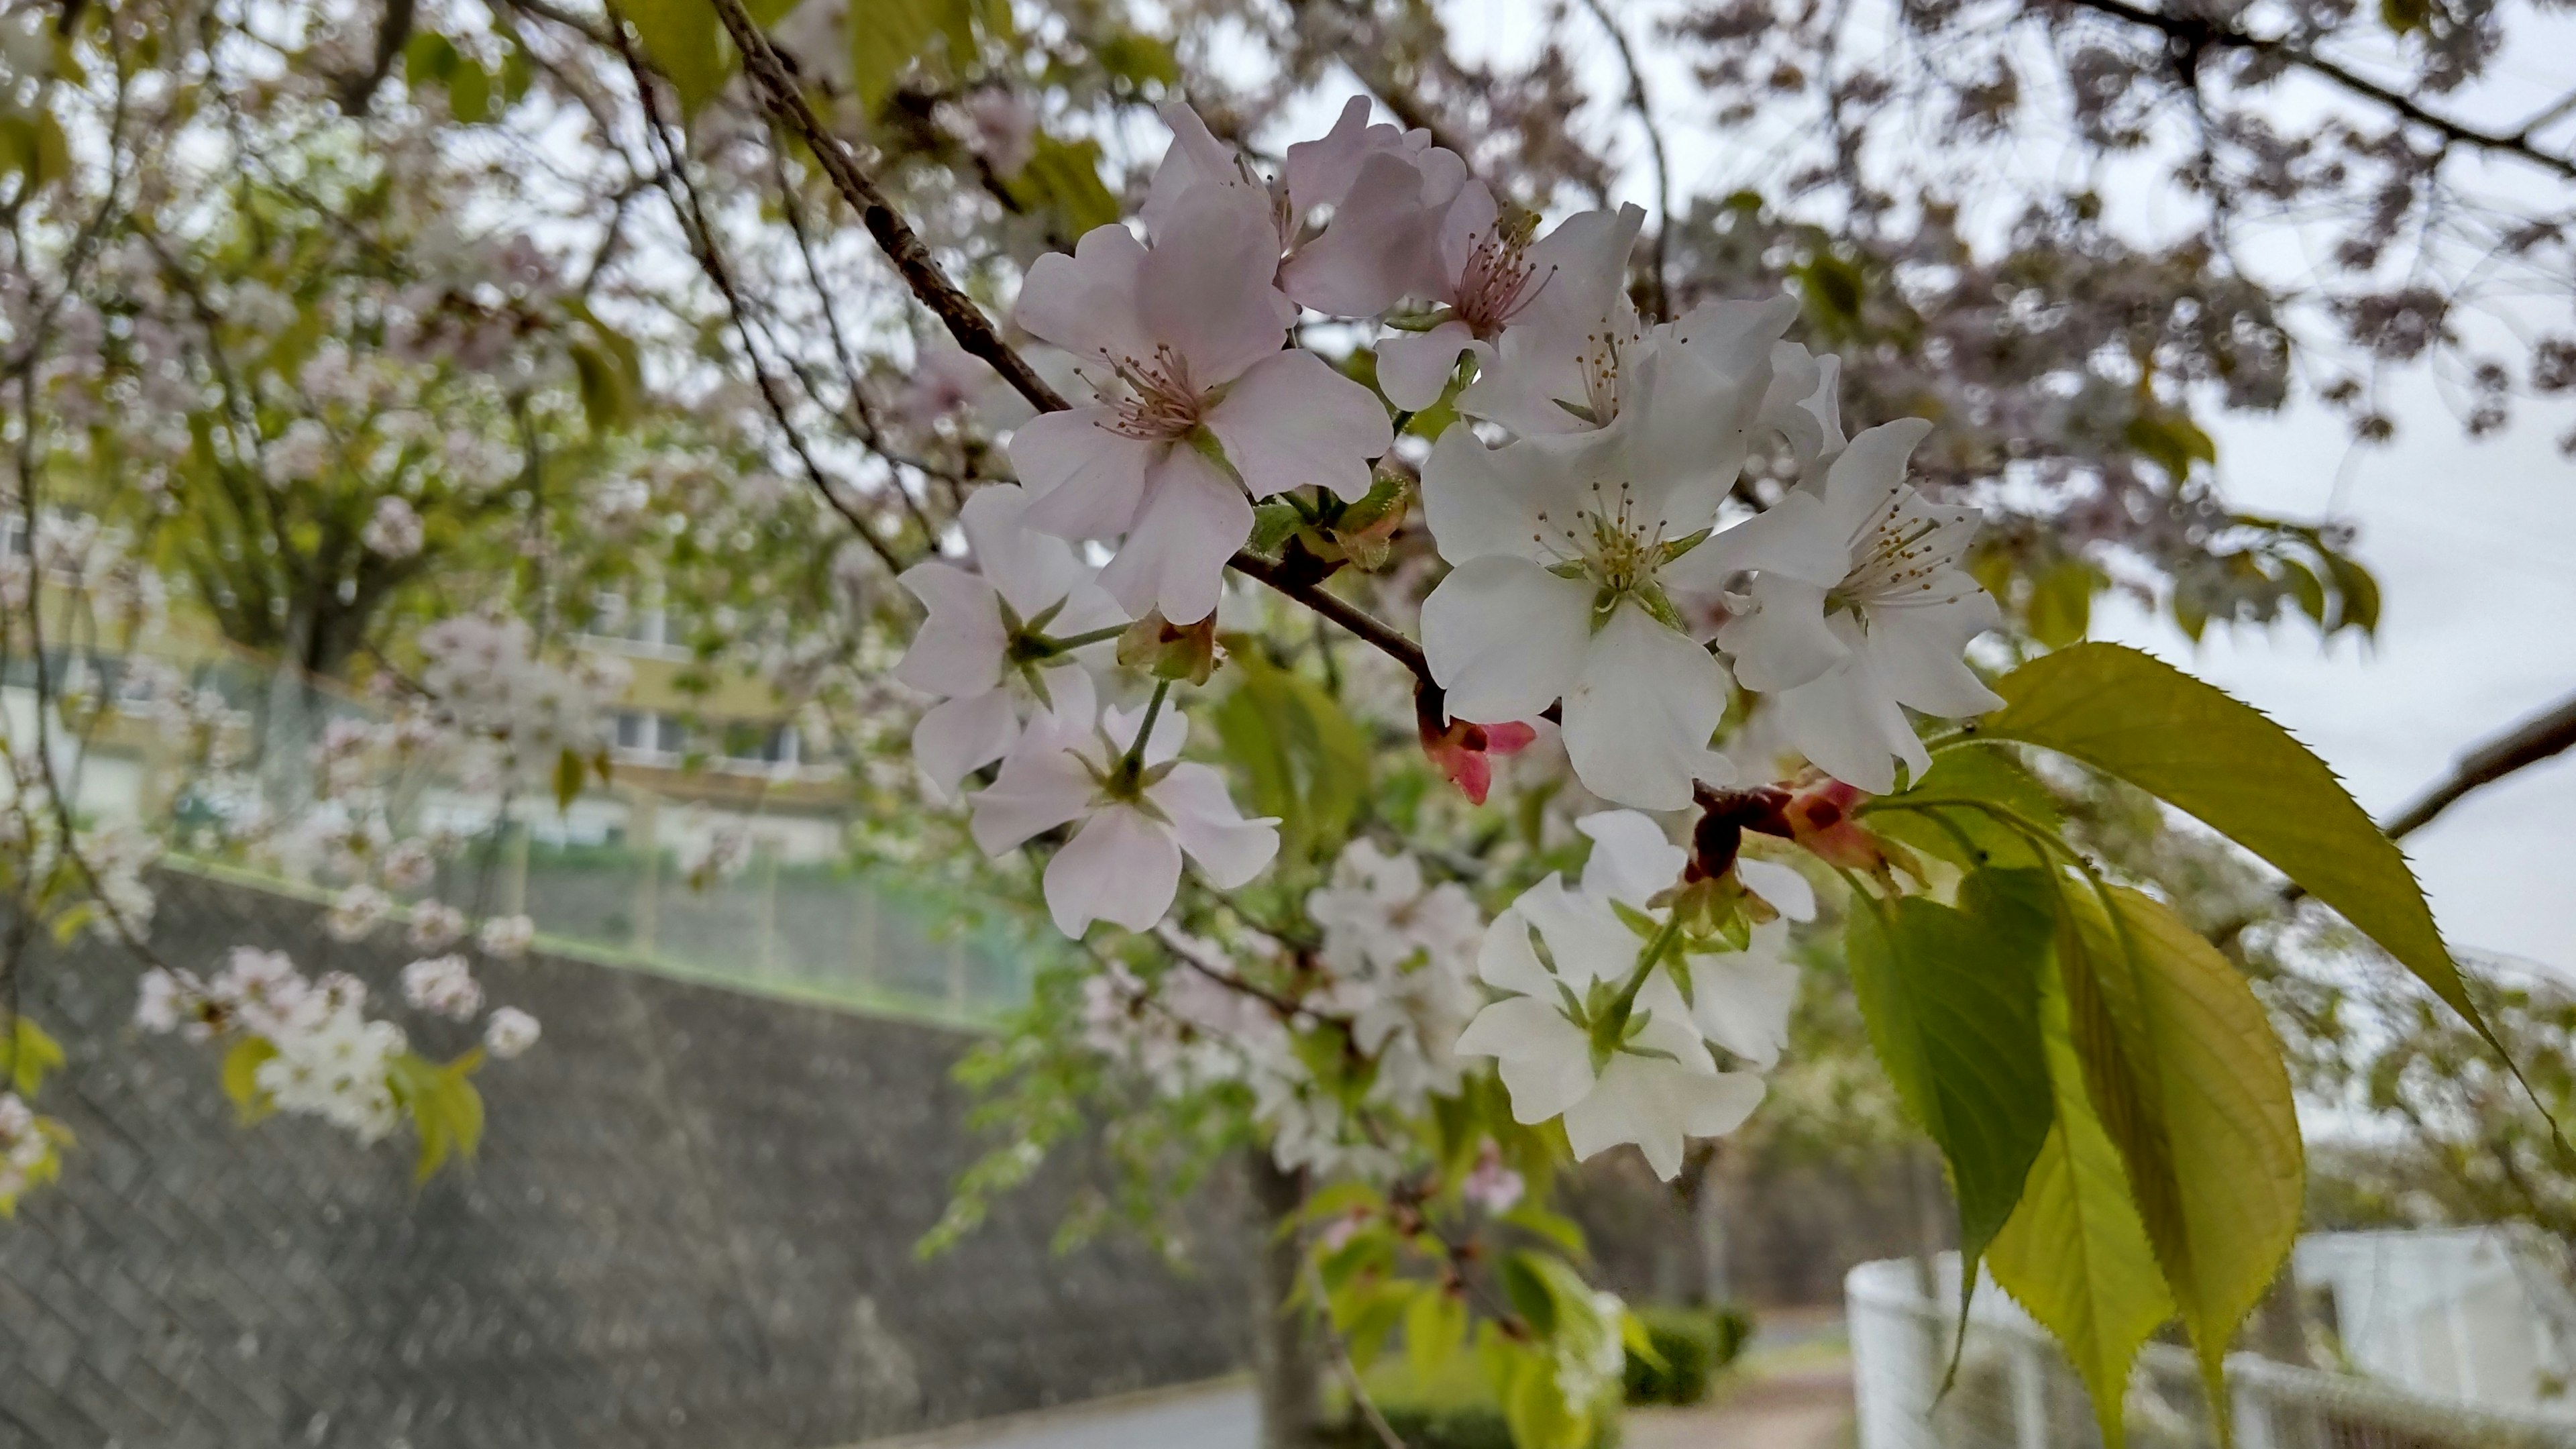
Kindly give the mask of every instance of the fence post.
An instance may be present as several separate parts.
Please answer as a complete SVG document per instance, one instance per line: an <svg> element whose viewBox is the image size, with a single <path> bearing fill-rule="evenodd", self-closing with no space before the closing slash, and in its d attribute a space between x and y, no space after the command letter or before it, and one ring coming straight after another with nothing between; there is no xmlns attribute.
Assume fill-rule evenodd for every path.
<svg viewBox="0 0 2576 1449"><path fill-rule="evenodd" d="M658 942L659 865L658 796L641 789L634 792L627 832L630 849L640 853L631 948L639 955L650 957L656 953Z"/></svg>
<svg viewBox="0 0 2576 1449"><path fill-rule="evenodd" d="M2244 1371L2243 1355L2237 1355L2239 1362L2231 1364L2227 1378L2229 1401L2225 1408L2232 1425L2237 1449L2280 1449L2269 1392L2257 1377Z"/></svg>
<svg viewBox="0 0 2576 1449"><path fill-rule="evenodd" d="M2012 1337L2009 1365L2016 1449L2050 1449L2046 1364L2039 1343L2017 1333Z"/></svg>
<svg viewBox="0 0 2576 1449"><path fill-rule="evenodd" d="M774 974L777 964L777 899L779 880L779 851L773 842L757 841L753 847L761 865L761 882L757 913L758 927L758 969L764 975Z"/></svg>

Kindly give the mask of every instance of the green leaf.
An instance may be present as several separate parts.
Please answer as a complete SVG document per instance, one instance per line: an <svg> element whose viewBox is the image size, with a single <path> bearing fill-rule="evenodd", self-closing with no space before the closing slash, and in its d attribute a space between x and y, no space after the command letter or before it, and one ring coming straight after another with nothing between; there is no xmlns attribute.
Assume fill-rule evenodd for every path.
<svg viewBox="0 0 2576 1449"><path fill-rule="evenodd" d="M583 756L568 745L560 750L553 774L553 790L560 813L568 811L570 806L581 795L586 775L586 768Z"/></svg>
<svg viewBox="0 0 2576 1449"><path fill-rule="evenodd" d="M684 113L693 113L722 89L737 60L710 0L627 0L621 8L654 65L670 81L679 96ZM863 14L879 8L886 0L868 0L854 8Z"/></svg>
<svg viewBox="0 0 2576 1449"><path fill-rule="evenodd" d="M2334 630L2349 627L2359 629L2365 636L2374 635L2381 608L2380 590L2374 576L2360 564L2340 554L2325 551L2321 556L2335 587L2338 601Z"/></svg>
<svg viewBox="0 0 2576 1449"><path fill-rule="evenodd" d="M1996 684L2007 705L1976 726L1983 736L2045 746L2131 783L2195 817L2278 869L2398 959L2502 1051L2468 993L2404 856L2348 794L2330 768L2261 712L2143 652L2094 642L2047 655L2021 666Z"/></svg>
<svg viewBox="0 0 2576 1449"><path fill-rule="evenodd" d="M64 1066L68 1059L59 1044L29 1017L21 1013L16 1016L7 1077L14 1091L23 1099L33 1100L47 1074Z"/></svg>
<svg viewBox="0 0 2576 1449"><path fill-rule="evenodd" d="M1422 1283L1405 1312L1403 1326L1408 1367L1417 1382L1433 1381L1462 1348L1470 1323L1465 1301L1440 1282Z"/></svg>
<svg viewBox="0 0 2576 1449"><path fill-rule="evenodd" d="M2068 558L2034 578L2025 612L2027 629L2035 640L2049 649L2060 649L2081 640L2089 630L2091 597L2107 582L2099 570L2080 558Z"/></svg>
<svg viewBox="0 0 2576 1449"><path fill-rule="evenodd" d="M2129 423L2124 436L2133 449L2165 470L2176 483L2187 477L2194 462L2216 462L2215 442L2185 412L2157 410L2141 414Z"/></svg>
<svg viewBox="0 0 2576 1449"><path fill-rule="evenodd" d="M2054 831L2061 816L2055 797L2004 748L1961 747L1940 751L1931 768L1905 791L1874 803L1867 816L1868 828L1908 846L1970 868L1986 864L2043 865L2035 848L2021 835L1985 810L1958 806L1920 810L1896 808L1909 800L1988 800L2039 826Z"/></svg>
<svg viewBox="0 0 2576 1449"><path fill-rule="evenodd" d="M259 1086L256 1077L259 1066L278 1055L276 1048L263 1037L246 1036L237 1040L225 1055L219 1073L223 1089L236 1108L240 1120L246 1125L256 1122L274 1110L266 1094Z"/></svg>
<svg viewBox="0 0 2576 1449"><path fill-rule="evenodd" d="M872 112L889 97L899 76L930 43L948 29L951 12L959 8L952 0L863 0L849 9L853 89L863 109Z"/></svg>
<svg viewBox="0 0 2576 1449"><path fill-rule="evenodd" d="M2225 1405L2222 1359L2236 1329L2267 1289L2295 1240L2304 1193L2304 1161L2287 1070L2260 1001L2226 958L2165 906L2128 887L2108 887L2099 894L2077 887L2065 895L2073 928L2059 935L2072 1042L2081 1061L2088 1100L2122 1159L2142 1224L2200 1360L2213 1405Z"/></svg>
<svg viewBox="0 0 2576 1449"><path fill-rule="evenodd" d="M1550 1243L1571 1258L1581 1260L1589 1258L1589 1250L1582 1228L1570 1218L1531 1202L1524 1201L1499 1216L1498 1220Z"/></svg>
<svg viewBox="0 0 2576 1449"><path fill-rule="evenodd" d="M1949 1166L1959 1211L1964 1283L1973 1286L1980 1255L2012 1212L2053 1117L2038 1015L2038 978L2051 927L2045 876L2033 871L1985 871L1974 873L1961 889L1962 910L1916 896L1869 904L1851 914L1846 942L1850 972L1873 1047L1910 1118L1935 1141Z"/></svg>
<svg viewBox="0 0 2576 1449"><path fill-rule="evenodd" d="M1321 859L1339 849L1368 794L1373 761L1367 738L1320 683L1269 663L1255 648L1232 654L1244 678L1213 712L1225 753L1248 777L1250 801L1257 813L1281 818L1282 857Z"/></svg>
<svg viewBox="0 0 2576 1449"><path fill-rule="evenodd" d="M2066 998L2056 972L2043 972L2042 1020L2056 1119L2025 1184L2022 1200L1989 1249L1987 1262L1998 1284L2057 1337L2088 1387L2105 1449L2123 1449L2125 1388L2138 1348L2176 1312L2132 1197L2119 1152L2090 1106L2069 1031Z"/></svg>
<svg viewBox="0 0 2576 1449"><path fill-rule="evenodd" d="M1067 142L1042 134L1035 139L1030 158L1015 176L1006 180L1006 188L1025 208L1051 210L1062 220L1064 235L1076 237L1097 227L1116 223L1121 213L1118 200L1099 179L1100 143L1088 138Z"/></svg>

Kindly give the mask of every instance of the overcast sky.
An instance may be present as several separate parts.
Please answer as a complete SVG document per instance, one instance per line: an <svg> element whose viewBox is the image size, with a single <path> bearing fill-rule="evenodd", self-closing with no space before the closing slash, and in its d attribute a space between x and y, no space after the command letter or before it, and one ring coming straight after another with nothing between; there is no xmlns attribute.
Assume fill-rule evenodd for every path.
<svg viewBox="0 0 2576 1449"><path fill-rule="evenodd" d="M2553 442L2576 424L2576 409L2526 406L2504 436L2470 443L2431 378L2418 373L2393 380L2382 395L2401 432L2394 446L2356 451L2341 418L2308 404L2272 418L2208 416L2228 497L2239 509L2348 522L2360 529L2356 553L2384 583L2384 615L2376 642L2344 637L2328 649L2305 624L2210 630L2197 648L2168 621L2118 599L2097 610L2095 635L2144 647L2264 708L2334 766L2373 814L2386 817L2443 774L2462 751L2576 691L2576 468ZM2576 978L2576 757L2568 755L2467 798L2407 842L2447 934L2461 951L2521 958ZM1722 135L1691 122L1694 85L1675 46L1645 43L1639 47L1671 148L1676 192L1706 193L1775 179L1802 134L1793 123ZM2565 77L2537 54L2506 55L2482 96L2453 98L2468 119L2505 120L2536 112ZM1535 0L1462 0L1445 7L1464 50L1517 57L1537 33ZM2159 230L2176 200L2141 177L2137 186L2113 185L2114 213ZM2044 141L2015 143L1998 160L2007 170L2046 174L2065 165L2062 150ZM1578 57L1604 98L1624 93L1624 77L1605 43ZM1624 0L1611 6L1636 41L1646 42L1664 3ZM1624 198L1653 204L1645 172L1632 165ZM2325 98L2291 88L2278 104L2302 111ZM2566 325L2565 297L2548 300L2552 325ZM2576 34L2552 25L2544 41Z"/></svg>

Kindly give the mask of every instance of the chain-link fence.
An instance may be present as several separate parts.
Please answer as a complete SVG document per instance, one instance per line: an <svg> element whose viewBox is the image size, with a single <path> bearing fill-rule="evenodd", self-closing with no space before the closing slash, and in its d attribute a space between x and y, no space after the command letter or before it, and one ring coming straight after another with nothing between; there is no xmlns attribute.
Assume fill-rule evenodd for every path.
<svg viewBox="0 0 2576 1449"><path fill-rule="evenodd" d="M1989 1282L1980 1287L1949 1392L1940 1391L1958 1326L1956 1257L1933 1266L1928 1294L1921 1265L1911 1260L1874 1261L1852 1270L1846 1286L1856 1378L1860 1449L2098 1449L2102 1442L2085 1388L2051 1338ZM2242 1353L2228 1359L2229 1415L2238 1449L2576 1449L2576 1415L2501 1411L2421 1394L2383 1381L2289 1365ZM2158 1342L2145 1346L2122 1404L2129 1443L2137 1449L2217 1449L2219 1441L2192 1356L2178 1345Z"/></svg>
<svg viewBox="0 0 2576 1449"><path fill-rule="evenodd" d="M609 782L595 782L566 808L526 790L506 793L438 771L384 768L363 783L403 835L437 832L463 844L440 864L436 882L408 897L439 899L477 919L526 914L543 949L757 991L964 1024L989 1021L1026 999L1032 965L1025 944L977 922L981 913L918 879L852 869L847 860L852 805L834 764L617 748ZM314 748L333 720L382 722L378 702L228 654L173 670L130 669L123 659L65 656L51 676L58 693L84 688L106 704L77 737L56 730L61 769L77 810L93 822L136 821L175 842L168 864L309 894L334 889L339 876L280 851L226 849L208 824L223 805L209 793L217 773L260 797L290 839L296 814L313 810ZM13 733L31 736L36 701L27 679L0 680ZM179 728L150 686L184 680L192 722ZM207 770L208 739L229 769Z"/></svg>

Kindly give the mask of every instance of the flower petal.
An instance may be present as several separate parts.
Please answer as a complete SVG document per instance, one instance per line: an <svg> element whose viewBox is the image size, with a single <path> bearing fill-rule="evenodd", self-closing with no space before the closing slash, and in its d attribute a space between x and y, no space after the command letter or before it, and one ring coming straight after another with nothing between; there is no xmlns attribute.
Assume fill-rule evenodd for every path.
<svg viewBox="0 0 2576 1449"><path fill-rule="evenodd" d="M1784 575L1758 574L1750 588L1754 609L1719 628L1715 640L1731 657L1735 679L1745 688L1768 694L1807 683L1844 661L1851 647L1829 624L1825 614L1826 588Z"/></svg>
<svg viewBox="0 0 2576 1449"><path fill-rule="evenodd" d="M1127 436L1106 425L1115 415L1108 407L1087 407L1040 415L1019 426L1009 442L1011 461L1034 501L1022 512L1023 525L1068 539L1109 538L1130 528L1144 492L1148 467L1170 446Z"/></svg>
<svg viewBox="0 0 2576 1449"><path fill-rule="evenodd" d="M1363 498L1373 485L1368 460L1383 455L1392 445L1391 423L1377 398L1312 352L1275 350L1242 375L1206 419L1251 495L1262 498L1305 484L1321 484L1347 500Z"/></svg>
<svg viewBox="0 0 2576 1449"><path fill-rule="evenodd" d="M1423 467L1422 490L1426 517L1442 557L1457 565L1485 556L1519 557L1550 566L1574 553L1569 532L1590 500L1586 484L1600 471L1592 463L1607 452L1595 437L1524 439L1492 449L1482 443L1471 428L1453 426L1445 431Z"/></svg>
<svg viewBox="0 0 2576 1449"><path fill-rule="evenodd" d="M1100 576L1100 584L1134 617L1157 608L1174 624L1194 623L1213 612L1222 594L1224 564L1250 537L1254 512L1239 487L1191 448L1175 446L1153 472L1148 493L1133 526Z"/></svg>
<svg viewBox="0 0 2576 1449"><path fill-rule="evenodd" d="M1877 675L1897 701L1934 715L1954 718L1972 716L2002 707L2003 701L1965 663L1962 654L1968 641L2001 624L2000 612L1992 598L1960 574L1949 602L1925 606L1876 607L1870 610L1871 627L1865 646ZM1946 583L1936 575L1935 587Z"/></svg>
<svg viewBox="0 0 2576 1449"><path fill-rule="evenodd" d="M1279 352L1297 308L1271 284L1279 263L1279 237L1265 197L1244 188L1206 188L1184 199L1156 232L1154 244L1139 266L1137 308L1143 330L1157 343L1169 345L1187 363L1189 383L1200 392L1232 380L1253 364Z"/></svg>
<svg viewBox="0 0 2576 1449"><path fill-rule="evenodd" d="M1209 765L1182 763L1144 793L1169 819L1176 839L1211 885L1223 890L1235 889L1257 876L1278 853L1279 835L1275 818L1246 819L1229 796L1222 776Z"/></svg>
<svg viewBox="0 0 2576 1449"><path fill-rule="evenodd" d="M1458 357L1473 342L1473 331L1462 321L1449 321L1422 333L1396 331L1376 343L1378 385L1388 400L1400 408L1418 412L1436 404L1455 372Z"/></svg>
<svg viewBox="0 0 2576 1449"><path fill-rule="evenodd" d="M1112 223L1083 234L1071 255L1051 251L1032 263L1012 313L1019 328L1067 350L1086 365L1103 358L1151 357L1152 341L1139 323L1139 278L1148 249L1126 226Z"/></svg>
<svg viewBox="0 0 2576 1449"><path fill-rule="evenodd" d="M1795 488L1764 512L1720 531L1661 570L1658 576L1671 586L1711 594L1727 587L1738 574L1757 571L1772 573L1827 589L1841 582L1850 569L1849 532L1836 527L1817 495Z"/></svg>
<svg viewBox="0 0 2576 1449"><path fill-rule="evenodd" d="M1495 989L1554 1000L1555 979L1538 957L1532 944L1530 920L1515 908L1508 908L1495 918L1482 937L1477 953L1477 970L1480 978Z"/></svg>
<svg viewBox="0 0 2576 1449"><path fill-rule="evenodd" d="M1510 1094L1515 1119L1530 1126L1558 1115L1594 1088L1587 1040L1551 1000L1523 995L1483 1007L1452 1048L1456 1055L1497 1057L1500 1073Z"/></svg>
<svg viewBox="0 0 2576 1449"><path fill-rule="evenodd" d="M1816 913L1816 900L1813 888L1803 875L1790 866L1740 855L1736 863L1737 876L1745 886L1768 903L1787 920L1799 922L1813 921Z"/></svg>
<svg viewBox="0 0 2576 1449"><path fill-rule="evenodd" d="M1445 196L1435 196L1415 156L1399 150L1379 150L1363 159L1323 233L1300 248L1281 270L1281 285L1293 300L1330 316L1372 317L1405 296L1429 293L1440 282L1434 273L1434 231Z"/></svg>
<svg viewBox="0 0 2576 1449"><path fill-rule="evenodd" d="M1868 429L1855 436L1828 468L1822 498L1833 524L1850 537L1885 504L1891 493L1904 487L1910 454L1930 432L1933 424L1921 418L1903 418Z"/></svg>
<svg viewBox="0 0 2576 1449"><path fill-rule="evenodd" d="M1660 823L1635 810L1599 811L1575 820L1575 828L1595 842L1582 877L1583 890L1642 908L1653 895L1675 885L1689 858L1688 853L1671 843Z"/></svg>
<svg viewBox="0 0 2576 1449"><path fill-rule="evenodd" d="M1799 983L1799 969L1778 954L1785 941L1785 928L1776 923L1758 930L1751 946L1743 951L1690 956L1693 988L1691 1017L1704 1036L1759 1069L1771 1068L1787 1042L1788 1018Z"/></svg>
<svg viewBox="0 0 2576 1449"><path fill-rule="evenodd" d="M1008 758L995 783L971 796L971 835L988 856L998 856L1039 834L1081 817L1096 788L1078 758L1063 750L1031 749L1032 741L1024 734L1021 747Z"/></svg>
<svg viewBox="0 0 2576 1449"><path fill-rule="evenodd" d="M1021 729L1015 703L1006 690L994 689L949 699L924 712L912 734L912 752L916 766L941 800L952 799L959 781L974 770L1003 758L1017 741Z"/></svg>
<svg viewBox="0 0 2576 1449"><path fill-rule="evenodd" d="M1007 639L992 583L940 560L920 563L902 573L898 581L927 607L928 615L893 672L908 687L943 696L974 695L993 689L1000 679Z"/></svg>
<svg viewBox="0 0 2576 1449"><path fill-rule="evenodd" d="M1090 574L1063 538L1029 528L1023 519L1034 498L1017 484L989 484L974 491L960 510L958 519L979 572L1025 620L1062 600Z"/></svg>
<svg viewBox="0 0 2576 1449"><path fill-rule="evenodd" d="M1571 763L1585 787L1605 799L1643 809L1679 809L1691 803L1694 780L1732 780L1732 768L1708 746L1724 714L1727 696L1726 673L1704 649L1631 603L1623 603L1588 643L1576 682L1563 699L1563 736Z"/></svg>
<svg viewBox="0 0 2576 1449"><path fill-rule="evenodd" d="M1857 653L1816 679L1772 696L1783 730L1794 745L1812 762L1835 778L1872 794L1893 790L1896 779L1891 757L1902 758L1917 777L1929 766L1929 755L1867 656ZM1840 634L1851 629L1847 621L1839 616L1834 622ZM1856 646L1854 631L1845 635Z"/></svg>
<svg viewBox="0 0 2576 1449"><path fill-rule="evenodd" d="M1573 686L1588 648L1592 589L1582 582L1559 578L1525 559L1491 556L1471 559L1442 579L1422 607L1423 645L1433 675L1447 693L1447 707L1455 718L1506 720L1534 718Z"/></svg>
<svg viewBox="0 0 2576 1449"><path fill-rule="evenodd" d="M1095 813L1048 863L1043 888L1055 924L1067 937L1079 940L1094 920L1105 920L1131 931L1148 931L1166 914L1175 896L1181 868L1181 852L1170 831L1131 807L1116 804Z"/></svg>

